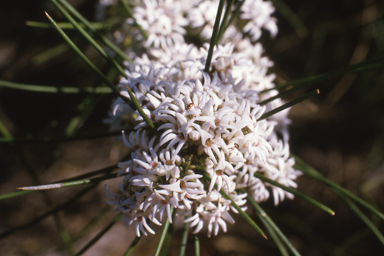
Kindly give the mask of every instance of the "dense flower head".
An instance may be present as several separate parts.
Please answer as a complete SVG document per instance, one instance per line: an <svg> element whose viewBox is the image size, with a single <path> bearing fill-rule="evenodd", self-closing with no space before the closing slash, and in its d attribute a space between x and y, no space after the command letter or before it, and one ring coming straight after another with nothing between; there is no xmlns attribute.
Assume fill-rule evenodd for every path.
<svg viewBox="0 0 384 256"><path fill-rule="evenodd" d="M129 89L156 128L151 128L137 110L129 106L120 98L115 101L111 117L106 121L114 128L124 129L122 136L124 144L130 151L127 160L118 164L121 169L118 175L123 177L118 194L107 189L108 204L113 205L124 214L123 222L134 227L137 236L154 232L149 223L162 225L166 217L172 223L172 208L189 223L195 233L207 227L208 236L217 235L220 229L227 231L227 223L235 223L230 212L237 213L230 200L223 197L220 191L224 192L242 209L246 209L246 193L241 193L239 189L246 189L258 203L264 201L272 195L275 204L294 195L255 177L255 172L289 187L297 187L295 180L301 173L293 168L294 160L289 157L289 151L287 126L289 122L286 111L266 119L261 118L264 113L282 104L282 99L265 104L259 103L276 94L277 90L261 91L274 88L274 74L269 74L268 70L274 63L262 55L264 50L260 43L253 43L259 36L257 31L247 30L247 25L252 22L259 28L267 28L274 36L278 29L272 25L276 22L270 15L274 10L270 2L245 0L241 17L246 21L245 28L252 38L243 37L238 27L232 25L227 29L233 40L223 37L223 43L215 47L209 71L203 72L207 60L208 44L200 48L185 42L186 27L199 28L202 39L213 24L218 1L191 1L187 6L176 0L138 1L134 11L135 19L149 34L147 39L142 38L142 45L146 50L141 55L136 54L133 63L126 63L127 78L122 78L119 85L122 97L131 99L127 91ZM250 6L261 9L257 12L249 10Z"/></svg>

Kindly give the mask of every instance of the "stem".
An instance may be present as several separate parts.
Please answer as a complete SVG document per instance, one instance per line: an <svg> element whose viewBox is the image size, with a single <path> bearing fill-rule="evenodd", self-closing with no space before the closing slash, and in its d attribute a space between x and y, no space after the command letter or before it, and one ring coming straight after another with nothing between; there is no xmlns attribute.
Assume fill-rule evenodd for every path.
<svg viewBox="0 0 384 256"><path fill-rule="evenodd" d="M169 226L170 226L170 222L167 217L165 221L163 229L161 235L158 245L156 249L155 256L159 256L167 234ZM171 206L171 215L173 215L173 213L174 209L172 205Z"/></svg>
<svg viewBox="0 0 384 256"><path fill-rule="evenodd" d="M140 24L138 24L129 5L127 4L126 0L119 0L119 1L123 6L125 10L128 15L128 17L132 18L135 26L139 29L140 32L146 40L148 37L148 33L142 28Z"/></svg>
<svg viewBox="0 0 384 256"><path fill-rule="evenodd" d="M215 44L218 45L227 27L226 24L234 2L234 0L229 0L229 2L226 7L226 10L224 15L223 20L220 27L218 36L216 41Z"/></svg>
<svg viewBox="0 0 384 256"><path fill-rule="evenodd" d="M224 6L225 0L220 0L216 16L216 18L213 30L212 35L210 42L210 46L208 52L208 54L204 71L208 74L209 70L211 63L213 52L216 42L216 38L218 37L218 33L221 17Z"/></svg>
<svg viewBox="0 0 384 256"><path fill-rule="evenodd" d="M334 211L324 205L309 197L301 193L296 190L289 187L287 187L262 175L258 173L255 173L254 176L265 182L266 182L282 189L288 192L293 194L298 197L299 197L308 202L325 211L332 215L336 214L335 213Z"/></svg>
<svg viewBox="0 0 384 256"><path fill-rule="evenodd" d="M263 114L257 121L265 119L281 111L299 103L311 97L320 93L321 92L317 89L300 97L285 104L270 111Z"/></svg>
<svg viewBox="0 0 384 256"><path fill-rule="evenodd" d="M33 91L33 92L46 93L63 93L67 94L80 93L94 93L99 94L110 93L112 92L111 88L107 87L87 87L83 88L73 87L60 87L54 86L36 85L17 83L0 80L0 86L18 90Z"/></svg>
<svg viewBox="0 0 384 256"><path fill-rule="evenodd" d="M219 192L225 198L231 201L231 205L239 212L240 216L242 216L252 227L266 239L267 239L266 235L264 233L260 228L244 211L234 202L232 198L221 189ZM208 173L205 170L203 173L204 178L210 182L211 180ZM216 188L216 183L215 186Z"/></svg>
<svg viewBox="0 0 384 256"><path fill-rule="evenodd" d="M90 241L78 252L74 255L77 256L79 256L85 252L87 250L101 238L113 225L121 219L122 215L122 213L121 213L118 215L105 227Z"/></svg>

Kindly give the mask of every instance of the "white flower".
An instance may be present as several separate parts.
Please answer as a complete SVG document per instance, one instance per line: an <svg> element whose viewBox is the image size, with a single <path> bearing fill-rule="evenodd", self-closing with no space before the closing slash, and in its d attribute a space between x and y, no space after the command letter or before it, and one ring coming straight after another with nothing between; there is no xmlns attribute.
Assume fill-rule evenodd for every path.
<svg viewBox="0 0 384 256"><path fill-rule="evenodd" d="M183 27L187 25L188 21L183 17L183 13L180 11L181 3L173 0L143 0L142 6L134 7L134 16L137 22L144 30L148 32L148 38L144 44L145 47L149 47L152 45L156 48L165 48L171 46L175 43L184 41L183 35L185 31Z"/></svg>
<svg viewBox="0 0 384 256"><path fill-rule="evenodd" d="M249 32L251 36L253 41L257 40L261 35L261 28L264 28L270 31L272 37L276 36L278 29L277 31L276 19L270 16L276 10L272 5L272 3L268 1L256 0L245 0L244 4L243 4L241 9L243 13L240 16L241 19L250 20L246 25L243 30L245 33Z"/></svg>
<svg viewBox="0 0 384 256"><path fill-rule="evenodd" d="M186 32L199 33L204 40L210 38L219 1L142 0L133 8L136 21L149 35L146 40L133 32L135 47L129 51L135 62L125 64L128 78L122 78L119 85L123 97L129 98L127 86L155 127L151 129L137 111L130 107L121 99L116 100L113 109L114 118L110 117L107 122L118 127L126 124L123 139L124 145L131 151L126 160L118 165L121 169L118 175L124 176L119 193L113 193L107 188L107 203L124 213L123 222L133 226L137 236L155 232L147 225L148 220L161 226L166 216L172 223L171 208L175 209L177 215L186 216L185 220L196 234L206 227L209 236L218 234L220 229L226 232L228 223L235 223L230 212L239 213L231 202L219 194L224 192L244 211L247 207L247 194L240 193L239 189L246 189L257 202L266 201L272 193L276 204L286 198L292 198L291 194L255 177L256 173L290 187L296 187L296 179L301 173L293 168L294 162L289 156L287 125L289 121L286 111L264 120L258 120L266 112L284 103L279 99L261 106L260 102L278 93L275 89L261 95L260 91L273 88L275 75L267 73L273 62L263 55L263 46L259 43L253 44L260 36L262 28L269 30L273 37L277 31L276 20L270 15L275 11L270 2L259 0L245 0L240 17L245 25L244 29L253 39L243 38L240 23L231 25L223 37L224 45L218 45L214 49L209 73L203 72L209 47L207 43L200 50L193 44L186 44ZM207 174L211 177L209 182L203 177ZM130 20L132 31L134 26Z"/></svg>

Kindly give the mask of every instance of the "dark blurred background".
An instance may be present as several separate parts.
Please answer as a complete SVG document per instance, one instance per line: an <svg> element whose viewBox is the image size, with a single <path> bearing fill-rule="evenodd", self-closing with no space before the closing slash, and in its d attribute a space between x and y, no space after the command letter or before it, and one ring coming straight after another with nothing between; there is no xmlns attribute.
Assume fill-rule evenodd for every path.
<svg viewBox="0 0 384 256"><path fill-rule="evenodd" d="M365 72L334 77L311 87L320 89L321 94L291 109L291 151L303 159L331 180L343 186L384 211L384 108L384 73L382 68ZM275 1L281 11L275 14L278 20L279 34L273 41L266 32L261 40L266 49L265 53L276 63L271 71L277 74L279 82L297 79L334 70L384 54L384 1L367 0L313 1ZM17 1L0 1L0 80L29 84L80 87L100 86L100 80L65 44L54 29L36 28L24 25L26 21L46 21L45 10L57 21L65 21L48 1ZM332 208L337 215L331 216L301 200L285 201L275 208L270 201L262 205L303 255L384 255L384 247L365 225L340 199L321 183L303 175L298 181L299 190ZM37 93L0 87L0 119L15 138L62 137L69 134L79 136L106 132L109 128L102 122L107 116L113 97L109 95L67 94ZM80 140L61 143L0 143L0 194L11 192L17 187L30 185L36 182L46 183L74 176L115 164L122 153L111 136L88 140ZM116 215L105 203L104 188L101 184L58 214L0 240L0 255L67 255L60 237L67 232L75 241L76 252ZM236 224L229 226L228 232L209 239L201 232L202 255L279 255L273 241L265 241L238 217ZM44 195L37 193L0 201L0 232L29 221L46 212L51 204L62 204L82 189L78 187L49 191ZM132 231L119 222L84 255L122 255L133 238ZM66 31L77 44L105 73L109 73L109 67L75 31ZM74 0L69 2L91 21L95 19L95 0ZM158 235L142 239L134 255L146 255L153 252L158 240ZM170 255L178 255L180 223L176 223L175 238L172 242ZM364 213L384 232L383 222L363 209ZM281 14L286 10L284 3L297 16ZM118 185L118 180L107 181L111 187ZM192 256L193 240L188 245ZM94 222L87 231L82 234L88 224ZM60 233L60 225L67 230Z"/></svg>

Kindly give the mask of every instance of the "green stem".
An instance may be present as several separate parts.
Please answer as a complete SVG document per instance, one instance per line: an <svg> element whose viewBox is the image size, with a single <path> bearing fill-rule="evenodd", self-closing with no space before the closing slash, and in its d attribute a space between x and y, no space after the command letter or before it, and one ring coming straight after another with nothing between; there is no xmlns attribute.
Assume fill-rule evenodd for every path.
<svg viewBox="0 0 384 256"><path fill-rule="evenodd" d="M139 237L135 236L134 240L132 242L125 253L124 256L129 256L132 252L139 241L140 241L141 237Z"/></svg>
<svg viewBox="0 0 384 256"><path fill-rule="evenodd" d="M368 227L374 234L383 245L384 245L384 236L371 220L364 214L362 212L356 205L354 202L353 202L348 198L335 190L334 191L348 206Z"/></svg>
<svg viewBox="0 0 384 256"><path fill-rule="evenodd" d="M82 52L69 38L64 32L63 30L59 28L54 20L46 13L47 18L49 19L52 24L63 38L69 45L85 63L97 74L98 74L101 79L118 95L128 104L132 104L126 98L121 96L120 94L120 90L100 71Z"/></svg>
<svg viewBox="0 0 384 256"><path fill-rule="evenodd" d="M147 124L148 124L151 129L153 129L155 128L154 125L149 118L144 112L136 98L134 96L132 92L127 85L126 88L131 99L134 107L138 110L139 113L143 118Z"/></svg>
<svg viewBox="0 0 384 256"><path fill-rule="evenodd" d="M208 52L208 54L204 71L207 73L208 73L210 68L213 52L216 42L216 38L218 37L218 33L221 17L224 6L225 0L220 0L216 16L216 18L213 30L212 35L210 42L210 46Z"/></svg>
<svg viewBox="0 0 384 256"><path fill-rule="evenodd" d="M304 95L283 105L265 113L257 120L262 120L267 118L290 107L299 103L315 95L319 94L319 90L317 89Z"/></svg>
<svg viewBox="0 0 384 256"><path fill-rule="evenodd" d="M113 165L96 171L90 172L80 175L67 179L58 181L54 183L60 183L70 181L76 181L76 180L85 178L93 176L100 174L109 173L117 168L115 167L117 166ZM16 197L20 196L34 192L38 191L36 190L25 190L21 191L18 191L4 194L0 195L0 200Z"/></svg>
<svg viewBox="0 0 384 256"><path fill-rule="evenodd" d="M194 246L195 256L200 256L200 242L197 234L195 234L194 237Z"/></svg>
<svg viewBox="0 0 384 256"><path fill-rule="evenodd" d="M299 85L306 84L306 86L326 80L333 77L338 76L344 75L350 73L362 72L368 70L365 68L376 68L381 67L380 63L384 59L384 55L380 55L378 56L362 62L344 67L337 70L332 71L321 74L308 77L291 81L278 85L273 88L262 91L259 93L264 93L276 89L280 89L285 88L289 86L295 86ZM373 65L374 64L379 64L379 66Z"/></svg>
<svg viewBox="0 0 384 256"><path fill-rule="evenodd" d="M320 181L339 192L355 201L363 206L379 217L383 220L384 220L384 214L362 199L358 197L348 190L335 183L331 181L326 178L313 168L311 167L298 157L292 154L291 155L295 158L296 164L294 167L300 170L307 175Z"/></svg>
<svg viewBox="0 0 384 256"><path fill-rule="evenodd" d="M99 94L110 93L112 92L111 88L107 87L94 87L96 88L88 87L83 88L73 87L58 87L54 86L36 85L17 83L0 80L0 86L9 88L13 89L29 91L44 93L66 93L64 94L80 93L84 92L85 93L94 93Z"/></svg>
<svg viewBox="0 0 384 256"><path fill-rule="evenodd" d="M47 137L41 138L32 138L28 137L24 138L0 138L0 143L56 143L72 141L77 140L85 140L98 138L112 136L121 135L121 130L119 131L114 131L96 134L87 135L72 137L51 138Z"/></svg>
<svg viewBox="0 0 384 256"><path fill-rule="evenodd" d="M61 4L75 17L82 23L86 26L88 30L89 30L100 38L102 42L106 45L121 58L129 62L133 61L120 49L104 35L97 29L85 18L74 8L66 1L64 0L58 0L60 4Z"/></svg>
<svg viewBox="0 0 384 256"><path fill-rule="evenodd" d="M302 193L301 193L296 190L289 187L287 187L281 184L262 175L258 173L255 173L254 176L265 182L266 182L272 185L280 188L286 191L295 195L296 196L301 198L306 201L323 210L327 212L332 215L334 215L335 214L333 210L311 198Z"/></svg>
<svg viewBox="0 0 384 256"><path fill-rule="evenodd" d="M179 256L185 256L185 254L187 246L188 239L189 227L189 223L184 223L183 228L183 233L182 233L180 249Z"/></svg>
<svg viewBox="0 0 384 256"><path fill-rule="evenodd" d="M27 228L34 225L48 217L64 209L78 200L89 191L93 189L98 183L95 183L90 186L81 190L68 200L65 202L61 204L57 205L50 210L32 220L28 222L5 231L1 233L0 234L0 239L4 238L12 234L17 231Z"/></svg>
<svg viewBox="0 0 384 256"><path fill-rule="evenodd" d="M135 26L139 29L140 32L146 40L148 37L148 33L137 23L135 18L134 17L133 12L130 7L126 1L127 0L119 0L119 1L123 6L125 10L128 15L128 17L132 18Z"/></svg>
<svg viewBox="0 0 384 256"><path fill-rule="evenodd" d="M104 176L95 178L87 179L72 181L60 183L56 183L43 185L24 187L20 187L16 189L25 190L45 190L62 188L75 186L84 185L110 179L117 178L117 173L112 173L114 174L109 174Z"/></svg>
<svg viewBox="0 0 384 256"><path fill-rule="evenodd" d="M57 1L58 0L51 0L51 1L60 12L73 26L79 33L83 35L83 36L97 51L101 55L114 67L116 68L123 77L127 78L127 75L124 70L114 59L107 55L107 54L97 42L79 25L71 16Z"/></svg>
<svg viewBox="0 0 384 256"><path fill-rule="evenodd" d="M0 132L4 139L7 139L12 140L13 138L12 134L9 131L6 127L1 121L0 119Z"/></svg>
<svg viewBox="0 0 384 256"><path fill-rule="evenodd" d="M56 29L64 39L78 55L93 71L97 73L102 80L126 103L130 106L137 109L149 126L149 127L154 128L153 124L150 120L145 114L140 106L141 105L133 105L131 101L130 101L125 97L120 94L120 90L98 69L81 51L69 38L64 32L63 30L58 27L53 19L46 13L47 17L55 27ZM134 98L132 94L131 99L133 99Z"/></svg>
<svg viewBox="0 0 384 256"><path fill-rule="evenodd" d="M231 201L231 205L239 212L240 216L244 218L248 223L250 225L259 233L266 239L267 239L266 235L264 233L256 223L239 207L234 201L231 197L222 190L219 190L220 194L226 199ZM210 182L211 182L211 178L210 178L208 173L204 170L203 175L206 180ZM215 183L215 187L217 187L216 185Z"/></svg>
<svg viewBox="0 0 384 256"><path fill-rule="evenodd" d="M296 34L300 37L299 38L303 39L308 32L303 23L295 12L293 12L285 2L281 0L271 0L279 13L286 19L295 30Z"/></svg>
<svg viewBox="0 0 384 256"><path fill-rule="evenodd" d="M29 26L39 28L52 28L52 26L50 23L44 22L30 21L26 21L26 25ZM92 25L94 27L97 29L107 29L111 27L111 25L103 22L93 22ZM74 29L74 27L71 23L65 22L58 22L57 24L60 28L65 29ZM80 23L79 25L83 28L87 27L84 24Z"/></svg>
<svg viewBox="0 0 384 256"><path fill-rule="evenodd" d="M235 19L239 16L241 12L241 8L245 1L238 1L237 6L236 4L236 8L233 14L227 24L226 29L230 26Z"/></svg>
<svg viewBox="0 0 384 256"><path fill-rule="evenodd" d="M231 9L233 5L234 1L235 0L229 0L228 4L227 4L225 13L224 14L223 20L220 27L218 36L216 41L215 44L218 45L227 27L226 25L230 12L231 14Z"/></svg>
<svg viewBox="0 0 384 256"><path fill-rule="evenodd" d="M245 189L241 189L239 190L243 193L247 193L247 201L249 202L259 216L259 218L265 221L281 239L287 246L295 256L300 256L300 254L294 247L290 242L288 239L280 229L266 213L256 201L248 194Z"/></svg>
<svg viewBox="0 0 384 256"><path fill-rule="evenodd" d="M168 232L168 230L170 226L170 222L167 217L165 220L165 222L163 228L158 245L156 249L155 256L159 256L163 245ZM173 213L174 209L172 205L171 208L171 215L173 215Z"/></svg>
<svg viewBox="0 0 384 256"><path fill-rule="evenodd" d="M117 222L121 219L122 215L122 213L120 213L105 227L90 241L78 252L74 255L77 256L79 256L85 252L87 250L94 244L107 232L108 232L111 227Z"/></svg>

